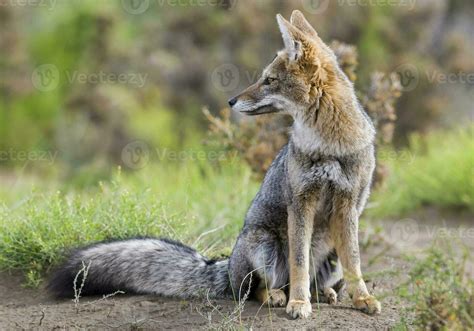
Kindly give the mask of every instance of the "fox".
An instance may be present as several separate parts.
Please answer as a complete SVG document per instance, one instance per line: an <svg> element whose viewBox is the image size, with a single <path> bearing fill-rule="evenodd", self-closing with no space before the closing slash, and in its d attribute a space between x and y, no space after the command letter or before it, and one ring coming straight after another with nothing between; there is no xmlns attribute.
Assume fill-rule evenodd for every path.
<svg viewBox="0 0 474 331"><path fill-rule="evenodd" d="M199 297L241 299L249 296L274 307L285 307L290 318L308 318L312 312L311 298L334 304L338 302L343 290L347 291L355 308L370 314L381 313L381 304L368 290L362 275L358 238L358 223L369 196L375 163L374 145L375 127L357 99L352 83L340 68L335 53L323 41L301 12L294 10L289 21L279 14L276 17L284 45L256 82L228 101L231 110L250 116L272 113L288 113L293 119L288 142L276 156L246 214L244 224L230 256L224 259L208 259L192 248L171 239L146 237L100 242L73 250L50 278L48 288L56 297L72 297L76 284L81 284L81 295L107 294L120 290L130 293L158 295L181 298L195 298Z"/></svg>

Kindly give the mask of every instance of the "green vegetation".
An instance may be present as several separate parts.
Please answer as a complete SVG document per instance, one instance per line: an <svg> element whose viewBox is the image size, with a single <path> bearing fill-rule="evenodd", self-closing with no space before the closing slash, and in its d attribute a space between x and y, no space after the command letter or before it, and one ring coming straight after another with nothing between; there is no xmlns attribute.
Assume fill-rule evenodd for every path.
<svg viewBox="0 0 474 331"><path fill-rule="evenodd" d="M420 261L412 258L414 265L409 273L409 281L400 288L400 296L408 300L411 305L408 311L413 314L413 326L421 330L472 330L474 326L474 280L468 276L466 268L466 261L472 257L466 249L463 256L459 256L461 252L454 252L448 247L433 248L428 251L427 256ZM401 325L408 324L404 320ZM406 329L405 325L399 329Z"/></svg>
<svg viewBox="0 0 474 331"><path fill-rule="evenodd" d="M473 175L474 163L474 153L473 126L452 132L437 132L424 137L413 136L409 148L396 152L389 150L380 151L379 157L388 164L391 172L385 186L373 194L372 200L375 206L369 213L374 216L399 216L413 211L424 206L432 206L449 209L474 211L474 179Z"/></svg>
<svg viewBox="0 0 474 331"><path fill-rule="evenodd" d="M110 183L101 183L95 190L60 192L49 194L37 189L11 206L0 207L0 269L17 269L25 271L30 285L36 285L47 270L60 260L64 249L108 238L124 238L132 236L165 236L191 244L207 255L229 254L233 243L242 224L245 211L257 188L257 184L251 180L251 171L231 160L221 164L221 170L195 162L190 161L180 165L152 165L132 175L122 175L119 170Z"/></svg>

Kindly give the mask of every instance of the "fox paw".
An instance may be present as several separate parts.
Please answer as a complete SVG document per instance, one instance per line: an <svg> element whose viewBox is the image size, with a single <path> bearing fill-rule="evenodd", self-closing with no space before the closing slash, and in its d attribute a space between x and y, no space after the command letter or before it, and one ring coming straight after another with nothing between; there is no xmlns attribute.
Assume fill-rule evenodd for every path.
<svg viewBox="0 0 474 331"><path fill-rule="evenodd" d="M269 299L268 297L268 302L271 306L276 307L282 307L286 304L287 300L286 295L281 289L272 289L268 291Z"/></svg>
<svg viewBox="0 0 474 331"><path fill-rule="evenodd" d="M338 298L337 294L334 289L330 288L326 288L322 291L324 291L324 295L327 300L328 304L333 305L337 303L338 299Z"/></svg>
<svg viewBox="0 0 474 331"><path fill-rule="evenodd" d="M297 300L290 300L286 308L286 312L294 319L299 318L307 318L311 315L312 309L311 303L309 301Z"/></svg>
<svg viewBox="0 0 474 331"><path fill-rule="evenodd" d="M355 308L365 312L365 313L372 314L379 314L381 311L381 305L379 301L374 297L370 295L365 295L367 296L361 296L352 301Z"/></svg>

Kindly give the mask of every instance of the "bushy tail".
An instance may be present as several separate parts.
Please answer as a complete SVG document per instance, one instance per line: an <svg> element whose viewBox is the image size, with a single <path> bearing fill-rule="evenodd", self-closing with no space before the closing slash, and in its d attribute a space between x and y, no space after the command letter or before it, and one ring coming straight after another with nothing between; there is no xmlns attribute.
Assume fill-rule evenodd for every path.
<svg viewBox="0 0 474 331"><path fill-rule="evenodd" d="M68 258L65 263L56 270L49 283L48 288L53 294L59 297L72 297L80 291L80 295L109 294L120 290L127 293L152 294L184 298L204 296L208 295L213 298L225 297L229 295L230 283L228 273L228 260L215 261L206 259L195 250L180 243L166 239L159 239L143 238L99 243L74 251Z"/></svg>

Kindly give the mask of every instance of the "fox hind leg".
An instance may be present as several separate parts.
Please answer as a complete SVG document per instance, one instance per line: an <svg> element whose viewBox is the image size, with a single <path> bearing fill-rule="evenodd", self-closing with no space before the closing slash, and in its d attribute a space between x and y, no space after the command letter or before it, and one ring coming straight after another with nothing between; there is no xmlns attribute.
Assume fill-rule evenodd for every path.
<svg viewBox="0 0 474 331"><path fill-rule="evenodd" d="M259 287L257 290L256 295L257 299L263 304L267 304L273 307L282 307L286 305L287 299L285 292L281 289L268 289L265 287Z"/></svg>
<svg viewBox="0 0 474 331"><path fill-rule="evenodd" d="M320 302L331 304L336 304L340 298L344 285L343 273L341 264L335 250L331 250L327 253L323 255L324 257L321 261L313 250L313 256L312 263L313 263L319 266L315 269L311 270L311 290L313 298ZM327 251L319 245L319 249L325 252ZM316 280L315 276L314 272L316 272ZM327 247L328 251L331 248Z"/></svg>
<svg viewBox="0 0 474 331"><path fill-rule="evenodd" d="M288 282L288 269L286 257L277 245L267 242L267 243L256 248L256 254L254 255L253 264L259 275L260 281L256 294L258 299L261 303L268 303L270 306L279 307L285 306L287 302L287 297L284 290L285 286Z"/></svg>
<svg viewBox="0 0 474 331"><path fill-rule="evenodd" d="M325 298L326 299L328 304L333 305L337 303L338 301L338 297L336 292L333 288L329 287L327 287L323 289L323 293Z"/></svg>
<svg viewBox="0 0 474 331"><path fill-rule="evenodd" d="M242 233L237 242L231 257L230 265L231 281L234 291L239 292L241 298L249 289L253 293L260 302L274 306L282 306L286 305L287 299L285 288L288 282L289 274L287 260L284 247L279 244L279 239L263 230L255 229L252 231Z"/></svg>

